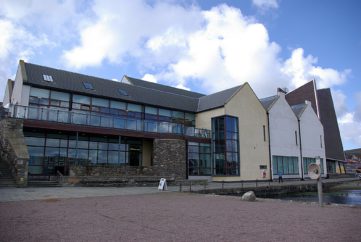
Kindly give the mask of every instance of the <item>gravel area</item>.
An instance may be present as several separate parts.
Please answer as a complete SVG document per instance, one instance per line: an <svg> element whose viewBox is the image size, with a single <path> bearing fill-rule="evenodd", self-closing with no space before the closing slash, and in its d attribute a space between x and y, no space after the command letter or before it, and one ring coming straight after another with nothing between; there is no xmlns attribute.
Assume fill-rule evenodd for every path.
<svg viewBox="0 0 361 242"><path fill-rule="evenodd" d="M164 193L102 197L72 198L51 198L29 201L0 202L0 241L150 241L339 241L361 241L361 207L328 205L321 208L316 204L270 200L259 200L255 202L240 201L238 197L166 192Z"/></svg>

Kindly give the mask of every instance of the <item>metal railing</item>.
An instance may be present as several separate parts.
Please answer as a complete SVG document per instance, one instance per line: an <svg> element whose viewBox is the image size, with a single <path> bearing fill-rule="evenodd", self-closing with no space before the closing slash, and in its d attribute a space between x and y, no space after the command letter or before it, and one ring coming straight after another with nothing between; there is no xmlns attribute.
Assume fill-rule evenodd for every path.
<svg viewBox="0 0 361 242"><path fill-rule="evenodd" d="M210 130L204 129L200 129L192 127L188 127L182 124L167 122L138 119L136 119L125 117L99 114L90 112L72 111L61 110L52 108L45 108L25 106L15 105L10 108L11 113L11 117L15 118L48 121L62 123L82 125L119 129L138 131L156 133L164 133L182 135L203 138L210 138Z"/></svg>

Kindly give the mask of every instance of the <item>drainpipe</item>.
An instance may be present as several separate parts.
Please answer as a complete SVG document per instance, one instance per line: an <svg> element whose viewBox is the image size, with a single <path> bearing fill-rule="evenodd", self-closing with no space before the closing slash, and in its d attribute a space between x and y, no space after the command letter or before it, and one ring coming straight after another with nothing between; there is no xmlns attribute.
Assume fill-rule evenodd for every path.
<svg viewBox="0 0 361 242"><path fill-rule="evenodd" d="M301 170L301 180L304 180L303 163L302 148L301 130L300 125L300 121L298 118L299 137L300 150L300 154Z"/></svg>
<svg viewBox="0 0 361 242"><path fill-rule="evenodd" d="M268 180L272 181L273 177L272 170L271 164L272 166L271 157L272 159L271 154L271 143L270 128L269 116L269 112L267 112L267 120L268 130L268 134L269 144L268 142L269 150L269 169L270 179Z"/></svg>

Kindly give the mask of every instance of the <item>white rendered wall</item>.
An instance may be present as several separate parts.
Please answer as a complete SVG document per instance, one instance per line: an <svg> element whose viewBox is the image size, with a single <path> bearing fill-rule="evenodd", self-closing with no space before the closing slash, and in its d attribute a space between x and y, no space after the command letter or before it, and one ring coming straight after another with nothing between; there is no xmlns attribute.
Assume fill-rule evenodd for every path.
<svg viewBox="0 0 361 242"><path fill-rule="evenodd" d="M6 86L5 91L3 102L3 104L1 105L5 106L9 104L11 100L10 101L11 95L10 91L11 87L10 86L8 86L12 84L8 81Z"/></svg>
<svg viewBox="0 0 361 242"><path fill-rule="evenodd" d="M301 139L302 145L302 157L314 158L318 156L323 159L324 176L326 176L327 172L325 153L324 142L324 134L323 127L321 123L316 114L309 103L306 108L302 114L300 120ZM307 173L304 177L308 177Z"/></svg>
<svg viewBox="0 0 361 242"><path fill-rule="evenodd" d="M23 84L23 80L21 68L21 65L19 64L16 75L15 80L14 87L11 99L11 104L16 105L23 105L22 100L23 92L22 94Z"/></svg>
<svg viewBox="0 0 361 242"><path fill-rule="evenodd" d="M296 116L291 108L285 99L284 94L280 94L279 98L273 105L269 111L270 138L271 145L271 149L272 175L273 173L273 160L272 158L274 155L279 156L289 156L298 157L299 164L300 166L300 146L298 126L298 120ZM301 172L299 168L299 175L283 175L284 178L297 178L301 177ZM296 142L295 131L297 131L297 144ZM278 178L277 174L272 177L274 178Z"/></svg>

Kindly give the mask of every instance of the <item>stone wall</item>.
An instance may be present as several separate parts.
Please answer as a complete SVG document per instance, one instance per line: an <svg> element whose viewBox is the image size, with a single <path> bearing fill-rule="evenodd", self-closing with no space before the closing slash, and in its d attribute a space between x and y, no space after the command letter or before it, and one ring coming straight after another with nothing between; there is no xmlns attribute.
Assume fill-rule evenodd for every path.
<svg viewBox="0 0 361 242"><path fill-rule="evenodd" d="M153 166L130 166L126 165L122 166L114 166L108 165L104 166L100 165L91 165L87 166L75 165L70 165L69 170L69 177L86 177L94 179L100 178L99 180L111 177L127 180L136 177L152 177L158 179L162 177L173 180L186 178L186 144L184 140L168 139L155 139L153 142Z"/></svg>
<svg viewBox="0 0 361 242"><path fill-rule="evenodd" d="M155 139L153 145L153 155L154 153L153 162L153 167L158 170L160 176L170 176L176 179L186 179L186 144L185 140L171 139Z"/></svg>
<svg viewBox="0 0 361 242"><path fill-rule="evenodd" d="M18 186L27 186L28 167L29 157L28 151L23 133L23 124L22 120L15 119L3 117L0 121L0 162L6 162L11 169L12 174L15 179Z"/></svg>

